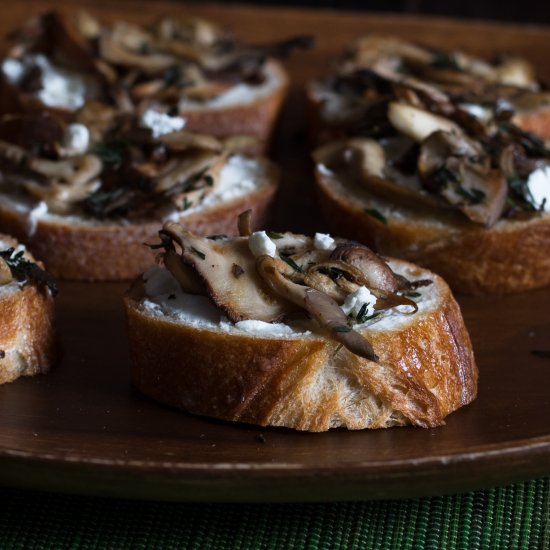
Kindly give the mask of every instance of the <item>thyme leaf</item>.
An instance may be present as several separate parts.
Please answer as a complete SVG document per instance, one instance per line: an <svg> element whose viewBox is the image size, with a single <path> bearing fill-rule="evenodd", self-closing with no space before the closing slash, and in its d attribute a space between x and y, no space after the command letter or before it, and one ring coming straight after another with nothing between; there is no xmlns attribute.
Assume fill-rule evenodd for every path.
<svg viewBox="0 0 550 550"><path fill-rule="evenodd" d="M346 333L351 332L352 328L346 325L338 325L334 327L334 331L340 333Z"/></svg>
<svg viewBox="0 0 550 550"><path fill-rule="evenodd" d="M55 278L35 263L30 261L24 257L24 251L20 251L14 254L15 250L12 246L6 250L0 251L0 257L5 261L9 268L13 277L20 282L26 282L30 281L49 288L54 296L58 294L58 287Z"/></svg>
<svg viewBox="0 0 550 550"><path fill-rule="evenodd" d="M376 209L365 209L364 212L369 215L381 222L383 223L387 223L387 219Z"/></svg>
<svg viewBox="0 0 550 550"><path fill-rule="evenodd" d="M279 233L271 231L266 231L266 235L271 239L273 239L275 240L283 238L283 235Z"/></svg>
<svg viewBox="0 0 550 550"><path fill-rule="evenodd" d="M288 265L293 269L296 271L300 272L304 271L302 269L291 257L284 254L280 254L280 258Z"/></svg>
<svg viewBox="0 0 550 550"><path fill-rule="evenodd" d="M194 247L191 247L192 252L196 255L201 259L203 260L207 257L206 256L205 254Z"/></svg>

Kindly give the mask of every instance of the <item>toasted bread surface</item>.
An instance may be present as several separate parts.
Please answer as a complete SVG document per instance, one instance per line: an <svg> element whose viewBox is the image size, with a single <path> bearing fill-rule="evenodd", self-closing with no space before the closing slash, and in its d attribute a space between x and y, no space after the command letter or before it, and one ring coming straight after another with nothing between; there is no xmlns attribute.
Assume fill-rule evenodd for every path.
<svg viewBox="0 0 550 550"><path fill-rule="evenodd" d="M381 360L374 362L357 356L321 334L268 337L198 326L151 313L141 302L143 292L135 289L126 296L129 332L132 381L143 393L161 402L195 414L262 425L280 426L316 432L338 427L350 429L379 428L410 424L429 428L443 424L445 415L474 400L477 389L477 370L470 341L459 308L443 279L404 262L394 261L392 265L404 266L417 277L433 276L432 299L415 315L402 315L402 319L394 324L383 321L363 330Z"/></svg>
<svg viewBox="0 0 550 550"><path fill-rule="evenodd" d="M53 299L50 292L32 283L21 285L16 282L12 282L7 285L0 285L0 384L13 381L21 376L28 376L47 372L55 358L56 346L54 332L54 310ZM0 242L12 246L17 246L16 240L0 235Z"/></svg>
<svg viewBox="0 0 550 550"><path fill-rule="evenodd" d="M472 294L507 294L550 285L550 214L542 213L524 220L499 220L491 229L470 223L455 212L434 212L401 207L374 196L354 183L341 181L335 174L329 175L316 171L318 193L322 210L333 232L368 243L384 254L395 255L425 266L437 272L457 291ZM382 214L384 221L372 213Z"/></svg>

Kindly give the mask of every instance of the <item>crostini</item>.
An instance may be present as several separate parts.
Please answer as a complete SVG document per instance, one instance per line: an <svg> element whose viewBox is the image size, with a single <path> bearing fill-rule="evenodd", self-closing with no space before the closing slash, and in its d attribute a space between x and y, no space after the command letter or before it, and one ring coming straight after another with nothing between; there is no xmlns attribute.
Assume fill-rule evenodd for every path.
<svg viewBox="0 0 550 550"><path fill-rule="evenodd" d="M358 67L350 61L347 74L334 77L333 91L343 89L341 104L317 95L317 119L326 142L315 151L316 175L322 208L334 232L370 243L380 252L420 263L441 274L454 289L473 294L516 292L547 285L550 281L550 150L542 139L521 126L529 126L516 106L537 88L526 62L514 60L491 65L463 54L428 50L395 40L370 37L360 42L357 52ZM327 122L326 112L338 114L338 104L341 109L338 123ZM355 97L354 110L342 107L351 95Z"/></svg>
<svg viewBox="0 0 550 550"><path fill-rule="evenodd" d="M54 332L54 310L53 299L57 291L56 282L42 267L24 247L11 237L0 234L0 384L11 382L22 376L30 376L47 372L55 359L56 347Z"/></svg>
<svg viewBox="0 0 550 550"><path fill-rule="evenodd" d="M213 23L199 18L165 17L148 26L119 21L110 25L103 24L87 13L69 14L53 11L33 18L12 36L14 44L2 59L0 74L0 112L7 113L48 109L68 120L89 101L100 101L122 112L141 112L151 107L178 114L185 121L186 129L224 137L235 134L254 135L264 146L267 142L288 87L288 77L282 65L276 58L284 58L295 48L311 46L311 37L298 37L272 44L253 45L240 42L224 29Z"/></svg>
<svg viewBox="0 0 550 550"><path fill-rule="evenodd" d="M126 296L132 379L137 388L154 399L192 413L228 420L318 432L339 427L358 429L409 425L431 427L443 424L445 416L476 398L477 370L469 337L459 308L445 282L435 274L404 261L380 257L361 244L318 233L312 238L291 233L251 232L248 222L240 218L240 237L201 237L177 224L168 222L160 233L160 265L151 268L137 279Z"/></svg>
<svg viewBox="0 0 550 550"><path fill-rule="evenodd" d="M268 159L248 156L238 152L249 147L250 139L236 136L222 140L209 135L193 133L184 130L181 117L150 108L139 117L119 113L114 109L99 103L88 103L74 115L74 122L67 123L49 111L8 115L0 117L0 229L23 240L38 258L46 262L49 270L59 278L85 280L109 280L133 278L150 264L152 254L141 244L156 236L159 224L166 220L183 221L195 231L204 234L231 232L236 214L244 208L256 208L255 223L264 223L268 206L277 188L278 170Z"/></svg>

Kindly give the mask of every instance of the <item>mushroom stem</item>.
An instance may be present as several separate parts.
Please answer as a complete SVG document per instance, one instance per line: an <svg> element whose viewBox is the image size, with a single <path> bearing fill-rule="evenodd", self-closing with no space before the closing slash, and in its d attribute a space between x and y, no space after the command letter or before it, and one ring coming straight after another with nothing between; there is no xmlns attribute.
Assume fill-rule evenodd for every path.
<svg viewBox="0 0 550 550"><path fill-rule="evenodd" d="M252 214L252 210L248 209L240 214L238 217L238 230L240 236L250 236L252 233L252 226L251 222Z"/></svg>
<svg viewBox="0 0 550 550"><path fill-rule="evenodd" d="M260 276L274 292L291 302L307 310L310 314L323 328L327 329L335 340L341 343L353 353L368 360L377 362L378 358L368 340L349 326L347 317L339 306L337 302L321 291L291 282L283 275L287 269L286 264L278 259L264 255L258 257L256 261L257 270Z"/></svg>

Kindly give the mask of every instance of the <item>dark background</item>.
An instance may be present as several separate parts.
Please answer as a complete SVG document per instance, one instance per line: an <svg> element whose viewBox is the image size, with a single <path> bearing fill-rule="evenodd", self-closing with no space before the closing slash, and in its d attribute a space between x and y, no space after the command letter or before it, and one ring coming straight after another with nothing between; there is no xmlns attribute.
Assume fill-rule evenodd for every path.
<svg viewBox="0 0 550 550"><path fill-rule="evenodd" d="M474 0L393 0L388 1L378 0L368 0L364 1L352 0L331 1L327 0L300 1L292 0L240 0L236 2L227 0L223 3L243 3L259 5L270 5L314 7L321 7L337 9L343 9L366 10L399 13L426 14L500 20L512 22L522 22L544 24L550 24L550 0L503 0L496 2L492 1Z"/></svg>

